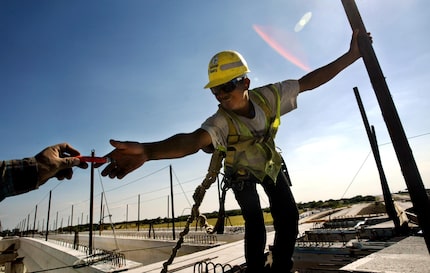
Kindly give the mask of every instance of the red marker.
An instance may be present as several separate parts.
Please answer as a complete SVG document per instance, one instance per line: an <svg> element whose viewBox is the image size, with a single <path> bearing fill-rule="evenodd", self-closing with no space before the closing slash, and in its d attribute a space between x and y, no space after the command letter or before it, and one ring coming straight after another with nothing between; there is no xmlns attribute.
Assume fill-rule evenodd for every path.
<svg viewBox="0 0 430 273"><path fill-rule="evenodd" d="M81 156L75 156L80 159L81 163L82 162L99 163L102 164L110 162L110 158L104 157L97 157L87 156L83 156L79 155Z"/></svg>

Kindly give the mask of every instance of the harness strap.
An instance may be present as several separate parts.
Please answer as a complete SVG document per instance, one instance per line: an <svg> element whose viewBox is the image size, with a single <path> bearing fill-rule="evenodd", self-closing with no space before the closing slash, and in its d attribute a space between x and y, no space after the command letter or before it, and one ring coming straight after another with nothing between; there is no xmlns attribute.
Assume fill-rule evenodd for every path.
<svg viewBox="0 0 430 273"><path fill-rule="evenodd" d="M275 136L280 125L280 95L278 89L273 85L272 85L267 86L271 89L275 97L275 116L272 117L272 115L271 111L269 107L269 103L266 98L259 93L253 90L251 94L253 94L255 98L259 98L255 102L262 108L266 115L267 120L269 125L270 123L270 127L268 131L266 131L265 141L267 141L270 136L274 137Z"/></svg>
<svg viewBox="0 0 430 273"><path fill-rule="evenodd" d="M274 137L275 136L280 125L280 95L278 89L273 85L267 86L271 89L275 97L275 116L273 116L269 104L268 100L258 92L253 90L249 90L249 94L253 100L257 105L261 107L265 114L266 118L266 132L263 141L267 141L270 136ZM238 126L242 126L241 122L232 115L227 111L220 107L219 109L221 113L225 116L228 124L229 130L227 142L227 146L232 144L236 144L240 140L240 136L236 127L233 121L234 118L237 122ZM252 135L248 128L245 126L243 126L244 131L250 135Z"/></svg>
<svg viewBox="0 0 430 273"><path fill-rule="evenodd" d="M273 115L268 100L262 95L258 91L250 90L249 94L253 102L260 106L265 114L266 118L266 128L264 136L259 138L254 136L248 127L246 126L233 114L220 107L219 110L225 117L228 124L227 148L227 152L225 160L225 165L230 166L234 165L235 155L235 151L232 147L234 144L237 150L243 147L257 143L265 143L274 138L280 125L280 95L278 89L273 85L268 86L275 96L275 104L271 107L276 107L274 117ZM235 122L239 128L239 131L235 124Z"/></svg>

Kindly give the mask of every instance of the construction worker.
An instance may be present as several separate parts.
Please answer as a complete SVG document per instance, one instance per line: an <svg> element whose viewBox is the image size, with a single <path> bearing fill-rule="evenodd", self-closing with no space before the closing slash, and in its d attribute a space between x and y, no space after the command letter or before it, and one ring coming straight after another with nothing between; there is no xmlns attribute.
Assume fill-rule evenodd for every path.
<svg viewBox="0 0 430 273"><path fill-rule="evenodd" d="M295 242L298 232L298 212L292 193L281 168L282 160L275 148L274 138L280 122L279 117L296 108L296 101L299 93L313 89L327 82L348 66L361 57L358 45L358 31L354 31L349 50L343 55L329 64L307 74L298 80L287 80L250 90L250 79L246 76L249 71L246 61L237 51L223 51L217 54L210 60L208 68L209 81L205 88L210 88L219 103L219 110L210 117L195 132L177 134L162 141L149 143L109 141L115 149L106 155L112 159L111 163L102 171L102 175L120 179L150 160L181 158L201 150L209 152L219 148L227 152L224 161L224 172L239 204L245 221L245 255L247 266L246 273L259 273L264 272L266 236L265 226L256 186L259 183L264 189L269 198L271 211L274 221L275 237L272 250L273 262L269 272L291 272L293 264L292 259Z"/></svg>

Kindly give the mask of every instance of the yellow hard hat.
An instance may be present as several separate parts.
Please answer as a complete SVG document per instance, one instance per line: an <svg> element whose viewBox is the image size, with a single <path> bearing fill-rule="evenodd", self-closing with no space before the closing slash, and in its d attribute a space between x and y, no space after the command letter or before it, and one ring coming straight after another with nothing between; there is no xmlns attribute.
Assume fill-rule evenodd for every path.
<svg viewBox="0 0 430 273"><path fill-rule="evenodd" d="M213 56L209 63L208 67L208 71L209 83L203 88L211 88L228 82L249 72L248 66L245 59L243 58L241 54L235 51L228 50L220 52Z"/></svg>

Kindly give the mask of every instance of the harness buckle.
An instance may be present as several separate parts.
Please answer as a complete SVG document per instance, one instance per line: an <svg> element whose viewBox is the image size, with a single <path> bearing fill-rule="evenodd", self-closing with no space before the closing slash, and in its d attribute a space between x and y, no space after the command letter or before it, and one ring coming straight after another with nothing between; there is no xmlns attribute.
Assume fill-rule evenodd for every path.
<svg viewBox="0 0 430 273"><path fill-rule="evenodd" d="M227 171L225 178L225 185L229 188L233 189L235 191L242 191L244 187L244 184L251 178L251 174L248 170L241 168L235 171L231 170Z"/></svg>
<svg viewBox="0 0 430 273"><path fill-rule="evenodd" d="M241 169L237 170L237 175L240 176L247 176L248 175L248 171L244 169Z"/></svg>

